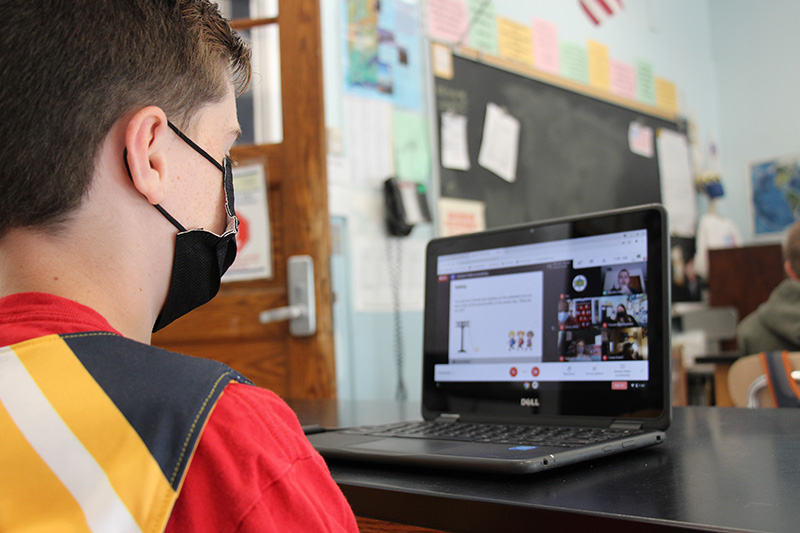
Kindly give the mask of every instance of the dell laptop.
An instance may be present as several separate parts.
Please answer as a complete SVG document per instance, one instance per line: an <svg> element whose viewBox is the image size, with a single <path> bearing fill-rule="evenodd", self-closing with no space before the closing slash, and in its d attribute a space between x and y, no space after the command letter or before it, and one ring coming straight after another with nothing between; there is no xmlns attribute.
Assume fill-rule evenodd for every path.
<svg viewBox="0 0 800 533"><path fill-rule="evenodd" d="M669 237L666 212L661 205L646 205L435 239L428 244L426 255L422 403L422 419L376 426L340 429L309 435L310 442L325 458L503 473L531 473L662 443L671 418Z"/></svg>

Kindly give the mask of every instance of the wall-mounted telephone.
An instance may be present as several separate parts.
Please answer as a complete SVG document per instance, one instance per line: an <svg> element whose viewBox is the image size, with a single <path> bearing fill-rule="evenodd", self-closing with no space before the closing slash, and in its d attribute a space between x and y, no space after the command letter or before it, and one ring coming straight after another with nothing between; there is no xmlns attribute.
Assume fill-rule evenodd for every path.
<svg viewBox="0 0 800 533"><path fill-rule="evenodd" d="M397 236L408 236L416 223L431 222L431 216L428 205L425 186L419 183L398 181L394 178L389 178L384 183L387 228L390 234Z"/></svg>

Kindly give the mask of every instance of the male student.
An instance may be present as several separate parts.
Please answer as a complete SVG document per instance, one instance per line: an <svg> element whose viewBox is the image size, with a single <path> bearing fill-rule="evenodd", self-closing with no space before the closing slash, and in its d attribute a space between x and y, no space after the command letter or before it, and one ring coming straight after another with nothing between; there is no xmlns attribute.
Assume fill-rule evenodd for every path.
<svg viewBox="0 0 800 533"><path fill-rule="evenodd" d="M208 0L3 0L4 29L0 34L3 115L0 126L0 451L0 531L356 531L354 516L318 454L309 446L292 411L273 394L248 384L247 380L219 363L166 352L149 345L152 332L212 298L235 255L236 222L228 152L239 134L234 98L250 80L249 50Z"/></svg>
<svg viewBox="0 0 800 533"><path fill-rule="evenodd" d="M737 327L737 340L739 352L745 355L769 351L800 351L800 221L793 224L787 231L783 247L784 268L788 277L772 291L767 301L741 321Z"/></svg>

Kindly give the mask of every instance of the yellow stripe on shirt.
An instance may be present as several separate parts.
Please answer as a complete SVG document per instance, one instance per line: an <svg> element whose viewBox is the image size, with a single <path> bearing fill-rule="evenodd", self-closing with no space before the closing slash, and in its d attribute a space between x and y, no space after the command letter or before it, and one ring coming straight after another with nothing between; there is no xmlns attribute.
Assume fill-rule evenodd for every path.
<svg viewBox="0 0 800 533"><path fill-rule="evenodd" d="M0 457L11 459L2 463L2 475L0 475L0 531L23 531L30 532L73 531L77 533L90 530L80 507L57 477L26 440L14 423L4 406L0 402Z"/></svg>
<svg viewBox="0 0 800 533"><path fill-rule="evenodd" d="M43 394L66 425L101 468L115 494L142 530L161 531L166 525L176 496L155 460L137 433L60 337L48 336L16 345L12 348ZM111 495L100 496L100 502L103 498L112 499Z"/></svg>

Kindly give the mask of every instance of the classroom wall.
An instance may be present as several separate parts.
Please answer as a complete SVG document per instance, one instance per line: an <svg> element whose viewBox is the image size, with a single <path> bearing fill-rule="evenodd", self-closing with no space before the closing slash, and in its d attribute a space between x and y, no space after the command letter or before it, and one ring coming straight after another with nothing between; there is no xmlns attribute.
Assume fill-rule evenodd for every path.
<svg viewBox="0 0 800 533"><path fill-rule="evenodd" d="M323 0L321 4L323 24L323 70L325 81L325 106L329 153L328 175L334 249L331 265L334 296L334 319L338 393L339 398L378 399L395 398L401 375L407 397L420 398L420 385L422 338L422 256L425 244L433 235L433 225L426 224L416 227L410 236L402 239L388 237L385 231L382 180L398 174L396 166L386 169L384 151L394 152L394 145L376 146L373 139L357 139L370 145L365 148L352 146L356 121L382 124L392 129L394 116L387 121L382 100L359 97L365 109L355 109L359 116L354 118L347 102L344 23L346 2L339 0ZM427 136L427 100L421 97L419 109L394 108L405 116L421 120L424 126L423 137ZM431 187L432 179L429 163L427 169L403 176ZM396 312L392 280L398 278L399 304ZM366 173L355 167L360 164L376 165L376 173ZM419 79L424 81L425 57L418 57ZM387 143L392 144L392 132L381 131L381 135ZM429 137L421 141L430 150ZM426 89L421 82L418 88L421 95ZM417 2L407 2L418 12ZM423 36L418 33L420 50Z"/></svg>
<svg viewBox="0 0 800 533"><path fill-rule="evenodd" d="M402 292L411 299L400 305L399 322L403 335L403 376L409 397L418 398L421 392L422 312L418 302L414 300L418 287L409 286L415 275L422 275L421 253L427 240L437 233L433 224L416 228L411 237L400 241L387 239L382 223L382 197L377 183L354 182L352 165L360 156L347 150L347 122L355 120L345 104L347 96L344 80L344 0L323 0L323 56L325 83L326 124L329 136L329 167L331 212L334 222L333 288L336 293L334 319L339 396L343 398L374 399L394 398L396 391L397 370L394 339L398 322L391 309L375 310L363 305L365 286L388 295L388 255L399 249L403 258ZM589 39L605 44L612 58L631 63L642 60L652 63L655 75L671 80L677 86L679 111L693 123L697 136L702 142L698 164L703 166L706 143L719 132L721 111L716 64L725 53L712 44L711 13L723 10L728 1L666 0L628 0L622 13L595 27L579 10L577 1L551 0L524 1L495 0L495 14L529 25L535 16L557 25L560 40L585 46ZM418 112L434 127L429 85L423 88L424 100ZM418 180L426 184L431 195L431 207L435 207L437 177L432 170ZM732 185L725 211L735 211L739 194ZM430 128L428 140L432 162L437 156L435 133ZM720 137L724 157L729 140ZM421 46L423 59L427 59L427 46ZM413 3L421 12L425 2ZM744 0L730 4L748 4Z"/></svg>
<svg viewBox="0 0 800 533"><path fill-rule="evenodd" d="M796 28L800 15L800 3L793 0L709 0L709 13L712 54L717 73L719 118L719 135L723 182L727 193L719 209L738 225L745 243L752 244L780 241L781 234L754 234L752 219L753 215L748 170L748 163L787 155L800 156L800 137L795 126L800 122L800 69L797 64L800 51L800 33Z"/></svg>

